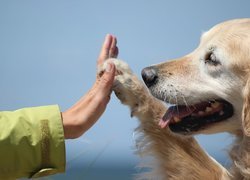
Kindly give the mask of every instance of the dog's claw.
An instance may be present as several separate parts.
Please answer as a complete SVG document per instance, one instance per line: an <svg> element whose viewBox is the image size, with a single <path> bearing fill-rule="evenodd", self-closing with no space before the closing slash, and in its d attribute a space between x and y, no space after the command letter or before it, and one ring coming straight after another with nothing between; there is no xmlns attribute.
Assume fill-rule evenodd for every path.
<svg viewBox="0 0 250 180"><path fill-rule="evenodd" d="M130 114L130 117L133 118L134 116L134 114L133 109Z"/></svg>

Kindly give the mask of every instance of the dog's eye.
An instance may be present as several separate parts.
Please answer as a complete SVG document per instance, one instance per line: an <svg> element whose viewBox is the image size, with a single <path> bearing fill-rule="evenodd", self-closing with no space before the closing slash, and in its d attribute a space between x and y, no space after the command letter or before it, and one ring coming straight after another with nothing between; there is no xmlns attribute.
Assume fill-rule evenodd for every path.
<svg viewBox="0 0 250 180"><path fill-rule="evenodd" d="M220 65L220 63L217 59L214 53L212 52L208 52L205 57L204 62L205 60L205 64L207 64L215 66Z"/></svg>

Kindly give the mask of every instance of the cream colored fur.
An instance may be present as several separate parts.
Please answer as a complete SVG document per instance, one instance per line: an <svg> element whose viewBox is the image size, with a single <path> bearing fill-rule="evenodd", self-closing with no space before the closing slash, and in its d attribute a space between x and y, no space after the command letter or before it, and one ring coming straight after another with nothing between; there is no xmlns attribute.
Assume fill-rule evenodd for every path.
<svg viewBox="0 0 250 180"><path fill-rule="evenodd" d="M167 77L167 81L163 79L149 92L148 88L137 77L130 69L128 65L122 61L115 59L109 59L106 63L112 60L115 64L118 72L116 78L113 89L122 103L130 107L132 115L138 117L141 125L136 129L141 135L138 140L137 146L139 154L153 156L155 160L155 164L151 167L151 172L140 177L141 179L200 180L245 180L250 179L250 71L250 19L243 19L239 20L233 20L219 24L203 35L199 47L193 52L182 58L156 65L161 77ZM172 103L185 104L190 104L209 99L223 98L232 104L234 108L234 115L229 119L211 126L205 129L187 136L172 133L168 128L162 129L157 125L166 111L166 107L162 102L151 95L151 93L155 96ZM232 159L232 166L227 170L207 154L199 145L191 135L203 133L213 134L218 132L229 132L235 136L236 140L230 152L230 156ZM212 48L216 48L216 55L219 59L221 63L220 67L207 66L202 58L206 52L211 50ZM101 71L105 68L106 64L98 70ZM172 90L176 90L174 94Z"/></svg>

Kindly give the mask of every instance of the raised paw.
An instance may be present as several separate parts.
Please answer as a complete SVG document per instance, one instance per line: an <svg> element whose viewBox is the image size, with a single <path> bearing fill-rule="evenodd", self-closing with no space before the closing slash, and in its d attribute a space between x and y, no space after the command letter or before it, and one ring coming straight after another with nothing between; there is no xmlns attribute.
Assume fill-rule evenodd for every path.
<svg viewBox="0 0 250 180"><path fill-rule="evenodd" d="M132 106L133 105L133 101L137 101L137 98L134 97L134 92L132 86L132 81L128 75L124 73L120 74L122 75L117 75L116 77L113 85L113 89L118 99L124 104Z"/></svg>
<svg viewBox="0 0 250 180"><path fill-rule="evenodd" d="M133 115L138 109L139 108L145 104L147 100L148 99L152 97L143 82L137 78L137 77L132 71L128 65L128 64L120 60L111 58L113 59L108 59L99 70L99 73L103 72L108 63L111 61L115 64L116 68L116 75L115 80L113 85L113 89L116 95L121 102L126 105L130 106L131 110L131 114L133 117Z"/></svg>
<svg viewBox="0 0 250 180"><path fill-rule="evenodd" d="M128 89L129 89L128 84L129 86L130 77L133 74L131 69L129 68L128 64L120 60L114 58L110 58L105 61L103 65L101 65L98 69L98 74L101 76L105 70L108 63L111 62L115 65L116 69L116 75L115 80L113 84L113 89L116 95L120 101L124 104L126 104L129 92Z"/></svg>
<svg viewBox="0 0 250 180"><path fill-rule="evenodd" d="M107 59L102 65L98 67L98 74L100 75L104 73L102 72L104 72L106 68L108 63L111 62L115 65L116 69L116 75L129 74L133 74L132 70L130 68L127 63L124 62L124 61L113 58L109 58L111 59Z"/></svg>

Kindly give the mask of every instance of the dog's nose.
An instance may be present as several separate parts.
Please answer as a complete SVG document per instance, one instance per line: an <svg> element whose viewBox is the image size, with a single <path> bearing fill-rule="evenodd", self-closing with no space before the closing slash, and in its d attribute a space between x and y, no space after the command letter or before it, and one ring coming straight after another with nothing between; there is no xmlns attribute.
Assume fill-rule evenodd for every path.
<svg viewBox="0 0 250 180"><path fill-rule="evenodd" d="M144 81L147 86L148 87L149 87L155 84L157 79L158 79L157 70L155 67L147 67L143 69L141 73L142 77Z"/></svg>

